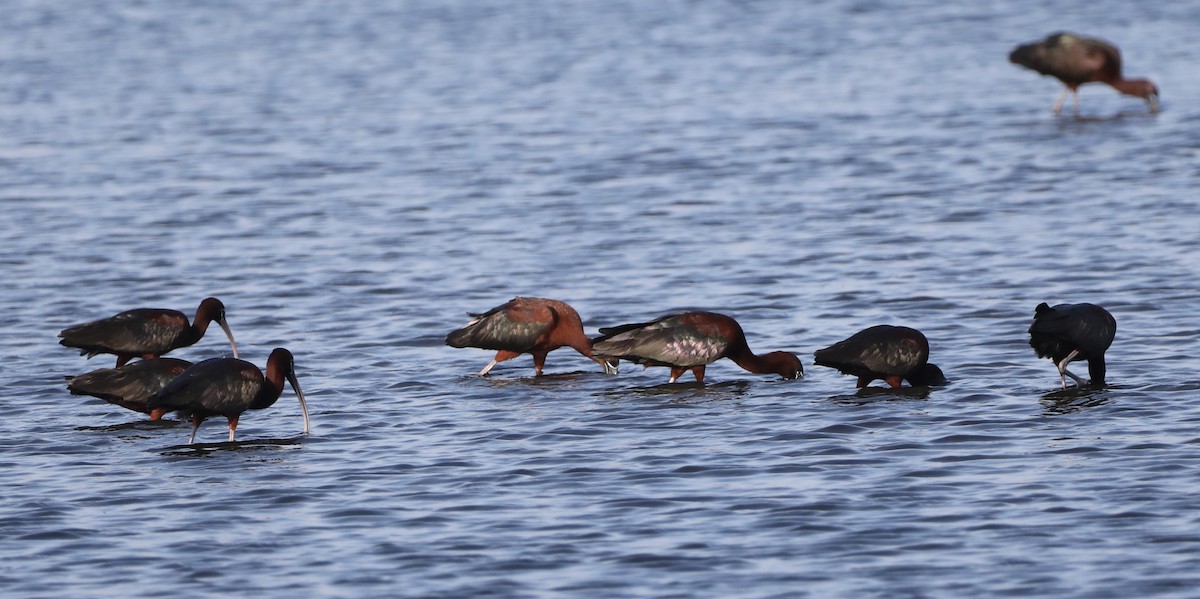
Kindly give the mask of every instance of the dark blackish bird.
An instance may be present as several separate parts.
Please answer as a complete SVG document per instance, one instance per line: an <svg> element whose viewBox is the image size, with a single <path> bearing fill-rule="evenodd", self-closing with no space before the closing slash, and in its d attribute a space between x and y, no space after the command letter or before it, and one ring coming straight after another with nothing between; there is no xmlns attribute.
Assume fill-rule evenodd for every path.
<svg viewBox="0 0 1200 599"><path fill-rule="evenodd" d="M289 382L299 401L304 419L304 435L309 434L310 424L305 398L295 375L293 355L286 349L276 347L268 358L265 375L251 363L236 358L219 358L202 361L189 368L148 400L149 407L153 410L162 409L166 411L182 410L192 413L193 429L188 443L192 444L200 424L209 416L224 416L228 419L229 441L233 443L239 416L248 409L264 409L273 405L282 393L285 379Z"/></svg>
<svg viewBox="0 0 1200 599"><path fill-rule="evenodd" d="M691 370L697 382L704 383L705 366L721 358L728 358L747 371L757 374L777 374L786 379L797 379L803 375L802 365L797 355L779 350L758 356L750 350L742 327L731 317L721 314L703 311L692 311L663 317L650 322L630 324L600 329L601 336L594 341L592 348L598 357L611 361L615 366L621 359L648 366L665 366L671 369L670 383L676 382L686 371Z"/></svg>
<svg viewBox="0 0 1200 599"><path fill-rule="evenodd" d="M1036 307L1034 320L1029 328L1030 343L1039 357L1050 357L1058 369L1063 389L1067 388L1066 377L1071 377L1080 387L1086 383L1067 369L1067 364L1076 359L1087 360L1092 385L1104 385L1106 371L1105 352L1111 346L1116 330L1116 319L1104 308L1088 303L1049 305L1043 302Z"/></svg>
<svg viewBox="0 0 1200 599"><path fill-rule="evenodd" d="M927 386L944 384L946 379L938 366L928 362L929 346L927 339L920 331L904 326L878 325L863 330L840 342L815 352L815 364L834 368L843 373L858 377L857 387L864 387L874 380L884 379L892 389L901 387L902 380L907 380L913 386Z"/></svg>
<svg viewBox="0 0 1200 599"><path fill-rule="evenodd" d="M68 389L72 394L93 396L127 409L151 415L149 420L158 421L166 410L152 410L147 403L150 397L164 388L175 378L191 366L191 362L173 358L150 358L132 362L117 368L102 368L68 379Z"/></svg>
<svg viewBox="0 0 1200 599"><path fill-rule="evenodd" d="M474 319L461 328L450 333L445 340L446 345L458 348L471 347L498 351L495 358L478 373L484 377L497 363L515 358L522 354L532 354L536 375L541 376L548 352L563 347L571 347L584 356L601 364L606 373L615 373L615 369L593 355L592 342L584 333L580 316L570 305L558 300L528 297L517 297L482 314L467 313Z"/></svg>
<svg viewBox="0 0 1200 599"><path fill-rule="evenodd" d="M234 357L237 358L237 347L225 316L225 306L217 298L206 298L200 304L191 325L183 312L166 309L136 309L123 312L109 318L94 321L64 329L59 334L61 345L78 349L89 358L99 354L113 354L117 356L116 367L121 367L134 357L149 358L158 357L175 349L192 345L202 338L211 322L216 322L223 330L230 342Z"/></svg>
<svg viewBox="0 0 1200 599"><path fill-rule="evenodd" d="M1079 114L1079 86L1091 82L1100 82L1108 84L1121 93L1146 99L1151 112L1159 112L1158 88L1151 82L1144 79L1123 79L1120 52L1112 43L1096 38L1090 38L1066 32L1057 32L1041 41L1020 45L1010 53L1009 58L1011 62L1059 79L1066 87L1053 106L1054 113L1059 114L1067 93L1073 94L1075 114Z"/></svg>

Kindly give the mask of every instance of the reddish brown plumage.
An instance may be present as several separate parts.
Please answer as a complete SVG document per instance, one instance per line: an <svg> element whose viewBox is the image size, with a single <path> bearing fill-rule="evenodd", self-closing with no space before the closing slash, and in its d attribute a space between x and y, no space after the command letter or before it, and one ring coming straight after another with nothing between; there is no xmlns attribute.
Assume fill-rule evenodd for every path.
<svg viewBox="0 0 1200 599"><path fill-rule="evenodd" d="M1086 83L1095 82L1106 83L1121 93L1146 99L1152 112L1157 112L1159 105L1157 87L1150 81L1143 79L1124 79L1122 72L1121 55L1116 46L1104 40L1082 36L1066 32L1057 32L1038 42L1020 45L1010 53L1009 58L1011 62L1059 79L1067 88L1054 104L1053 112L1058 113L1067 93L1073 93L1075 112L1079 112L1078 87Z"/></svg>
<svg viewBox="0 0 1200 599"><path fill-rule="evenodd" d="M592 341L584 333L581 319L576 310L564 302L551 299L528 297L517 297L482 314L468 314L473 320L461 328L447 335L445 342L452 347L470 347L497 350L496 357L478 374L485 375L499 362L509 360L526 353L532 355L536 374L541 377L548 352L563 347L571 347L584 356L601 364L608 373L612 369L606 362L595 357L592 352Z"/></svg>
<svg viewBox="0 0 1200 599"><path fill-rule="evenodd" d="M698 382L703 382L706 365L722 358L729 358L745 370L758 374L774 373L789 379L799 378L804 373L799 358L790 353L780 351L757 355L750 350L742 327L732 317L712 312L694 311L664 317L645 323L628 324L600 329L602 336L594 341L593 348L597 356L615 361L623 359L648 366L665 366L671 369L671 384L690 369Z"/></svg>

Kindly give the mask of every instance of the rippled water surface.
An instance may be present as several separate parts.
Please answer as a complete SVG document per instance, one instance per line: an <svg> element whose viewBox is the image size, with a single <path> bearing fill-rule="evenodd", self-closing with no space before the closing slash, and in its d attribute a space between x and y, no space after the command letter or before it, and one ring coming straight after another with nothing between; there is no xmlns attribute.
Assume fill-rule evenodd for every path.
<svg viewBox="0 0 1200 599"><path fill-rule="evenodd" d="M0 14L0 265L4 283L0 344L0 586L11 596L677 596L681 597L1188 596L1200 585L1200 378L1198 374L1200 87L1197 3L685 2L48 2L16 0ZM315 427L306 438L291 391L269 410L245 414L231 446L221 418L209 420L190 449L186 423L160 423L66 391L63 377L111 364L111 357L86 361L55 342L59 329L132 307L171 307L190 312L206 295L222 298L244 358L262 365L273 346L292 349ZM666 371L627 366L614 378L569 349L550 354L546 377L535 378L527 355L476 378L490 353L443 346L446 332L517 294L562 298L582 313L587 331L689 308L715 309L739 318L754 349L800 353L808 376L799 382L748 374L726 360L708 368L708 385L666 384ZM1082 118L1050 115L1059 84L1007 63L1009 48L1059 29L1103 35L1123 46L1127 74L1152 77L1163 92L1161 115L1101 85L1084 87ZM953 384L930 390L855 390L853 379L811 364L812 351L879 322L920 327ZM1034 357L1024 331L1040 301L1102 303L1120 322L1105 389L1060 391L1051 362ZM214 334L171 355L196 361L229 351L222 336Z"/></svg>

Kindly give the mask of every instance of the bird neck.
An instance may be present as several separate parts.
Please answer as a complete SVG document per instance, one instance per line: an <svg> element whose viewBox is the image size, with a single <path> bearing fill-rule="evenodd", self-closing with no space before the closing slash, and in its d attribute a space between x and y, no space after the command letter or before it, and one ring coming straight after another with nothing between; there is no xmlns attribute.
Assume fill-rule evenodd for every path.
<svg viewBox="0 0 1200 599"><path fill-rule="evenodd" d="M1140 79L1134 79L1130 80L1118 78L1108 82L1116 90L1123 94L1142 98L1146 98L1148 94L1147 90L1148 84L1146 80Z"/></svg>
<svg viewBox="0 0 1200 599"><path fill-rule="evenodd" d="M269 407L277 401L283 392L285 375L281 371L275 368L273 364L268 364L267 371L263 385L260 388L249 408L252 409L264 409Z"/></svg>
<svg viewBox="0 0 1200 599"><path fill-rule="evenodd" d="M753 352L743 343L738 345L735 351L728 352L726 356L746 371L756 374L779 374L783 377L784 367L774 354L759 355Z"/></svg>

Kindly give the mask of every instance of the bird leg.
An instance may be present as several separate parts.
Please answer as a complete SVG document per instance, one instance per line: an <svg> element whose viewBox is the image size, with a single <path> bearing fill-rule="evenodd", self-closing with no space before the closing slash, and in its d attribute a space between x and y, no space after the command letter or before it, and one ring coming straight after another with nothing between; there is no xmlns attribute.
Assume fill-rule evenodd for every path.
<svg viewBox="0 0 1200 599"><path fill-rule="evenodd" d="M1071 351L1067 356L1056 365L1059 371L1063 389L1067 389L1066 376L1070 376L1075 381L1077 385L1082 386L1086 383L1083 380L1066 369L1067 365L1079 355L1079 350L1076 349Z"/></svg>
<svg viewBox="0 0 1200 599"><path fill-rule="evenodd" d="M676 367L671 367L671 376L668 383L675 383L678 379L687 369Z"/></svg>
<svg viewBox="0 0 1200 599"><path fill-rule="evenodd" d="M189 445L193 444L198 429L204 418L198 414L193 414L192 420L193 422L193 427L191 435L188 442Z"/></svg>
<svg viewBox="0 0 1200 599"><path fill-rule="evenodd" d="M546 353L534 353L533 358L535 369L535 376L542 376L543 369L547 355Z"/></svg>
<svg viewBox="0 0 1200 599"><path fill-rule="evenodd" d="M169 411L165 408L155 408L150 411L150 421L158 421Z"/></svg>
<svg viewBox="0 0 1200 599"><path fill-rule="evenodd" d="M1061 113L1061 109L1064 102L1068 93L1070 92L1070 88L1064 87L1063 91L1060 94L1056 100L1052 108L1053 113L1057 115Z"/></svg>
<svg viewBox="0 0 1200 599"><path fill-rule="evenodd" d="M119 368L131 360L135 356L127 355L118 355L116 361L116 366L113 368Z"/></svg>
<svg viewBox="0 0 1200 599"><path fill-rule="evenodd" d="M1073 101L1074 113L1076 117L1080 117L1080 98L1078 88L1073 91Z"/></svg>
<svg viewBox="0 0 1200 599"><path fill-rule="evenodd" d="M898 375L888 375L885 380L891 388L895 389L901 387L902 381L902 377Z"/></svg>
<svg viewBox="0 0 1200 599"><path fill-rule="evenodd" d="M500 362L512 359L518 356L520 354L505 350L501 350L496 354L495 358L478 373L479 376L486 376L495 365Z"/></svg>
<svg viewBox="0 0 1200 599"><path fill-rule="evenodd" d="M692 372L697 382L702 384L704 382L705 366L702 365L692 368Z"/></svg>
<svg viewBox="0 0 1200 599"><path fill-rule="evenodd" d="M238 415L228 417L229 439L230 443L234 442L235 438L235 431L238 423L239 417Z"/></svg>

